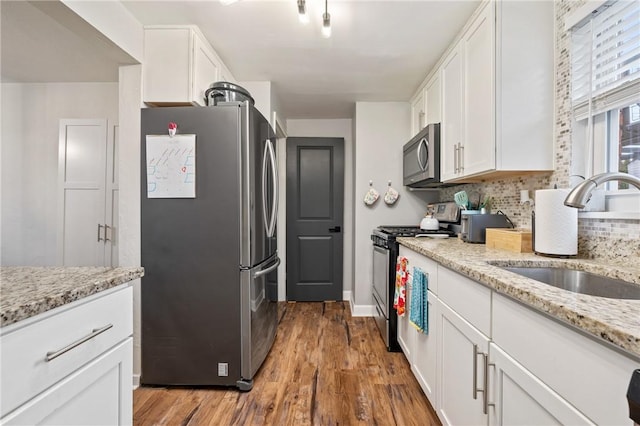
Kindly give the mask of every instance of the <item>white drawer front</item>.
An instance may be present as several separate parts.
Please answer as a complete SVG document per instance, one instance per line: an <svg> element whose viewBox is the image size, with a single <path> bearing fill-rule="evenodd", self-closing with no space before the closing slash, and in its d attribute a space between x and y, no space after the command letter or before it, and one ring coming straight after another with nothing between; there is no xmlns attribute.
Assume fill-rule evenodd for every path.
<svg viewBox="0 0 640 426"><path fill-rule="evenodd" d="M132 306L132 287L129 285L114 292L86 301L82 300L69 304L68 308L55 315L42 314L44 319L2 335L0 351L2 355L1 362L2 379L1 386L1 416L6 414L125 339L132 334L133 315ZM47 354L79 342L91 335L94 330L103 329L110 325L111 327L67 351L54 359L47 361Z"/></svg>
<svg viewBox="0 0 640 426"><path fill-rule="evenodd" d="M464 276L442 266L438 266L438 297L449 306L457 313L487 336L491 337L491 295L492 291L488 288Z"/></svg>
<svg viewBox="0 0 640 426"><path fill-rule="evenodd" d="M434 294L438 295L438 275L437 273L438 263L427 257L401 245L399 254L408 258L410 268L417 267L421 269L424 273L428 274L428 289Z"/></svg>

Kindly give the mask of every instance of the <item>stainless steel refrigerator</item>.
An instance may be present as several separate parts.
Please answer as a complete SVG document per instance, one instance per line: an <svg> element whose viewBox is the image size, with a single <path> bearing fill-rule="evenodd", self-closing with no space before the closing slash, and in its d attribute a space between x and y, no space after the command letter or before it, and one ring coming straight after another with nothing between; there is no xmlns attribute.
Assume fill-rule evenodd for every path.
<svg viewBox="0 0 640 426"><path fill-rule="evenodd" d="M141 287L141 344L142 360L141 383L152 385L213 385L236 386L241 390L251 390L254 376L266 357L275 339L277 324L277 268L280 262L277 252L276 226L278 190L274 131L265 118L250 103L231 102L207 107L180 107L142 109L141 196L141 256L145 273ZM146 135L167 135L168 123L177 123L177 134L195 134L195 198L149 198L147 183Z"/></svg>

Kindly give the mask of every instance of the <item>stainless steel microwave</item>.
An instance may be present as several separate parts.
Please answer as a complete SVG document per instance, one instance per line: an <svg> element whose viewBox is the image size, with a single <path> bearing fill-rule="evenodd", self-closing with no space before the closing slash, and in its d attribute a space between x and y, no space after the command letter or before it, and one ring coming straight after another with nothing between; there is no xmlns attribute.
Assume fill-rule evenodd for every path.
<svg viewBox="0 0 640 426"><path fill-rule="evenodd" d="M440 177L440 123L429 124L416 135L407 143L403 146L403 185L407 186L420 188L441 186Z"/></svg>

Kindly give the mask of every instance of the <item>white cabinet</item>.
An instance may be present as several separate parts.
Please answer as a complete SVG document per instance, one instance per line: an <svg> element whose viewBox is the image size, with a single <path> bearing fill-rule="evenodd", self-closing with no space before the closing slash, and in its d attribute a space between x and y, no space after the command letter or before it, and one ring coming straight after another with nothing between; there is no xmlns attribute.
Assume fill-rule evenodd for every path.
<svg viewBox="0 0 640 426"><path fill-rule="evenodd" d="M599 424L631 425L628 415L626 393L632 372L640 367L640 359L624 355L556 321L544 316L501 295L495 295L493 306L493 338L495 343L534 376L594 423ZM582 425L588 422L577 422Z"/></svg>
<svg viewBox="0 0 640 426"><path fill-rule="evenodd" d="M428 82L425 87L424 92L426 108L426 124L435 123L441 123L441 90L439 73L436 73Z"/></svg>
<svg viewBox="0 0 640 426"><path fill-rule="evenodd" d="M423 93L419 93L413 100L411 109L412 111L412 125L411 134L414 135L416 134L426 126L426 122L425 99Z"/></svg>
<svg viewBox="0 0 640 426"><path fill-rule="evenodd" d="M462 64L460 52L457 47L446 57L442 65L441 79L442 91L442 111L441 134L441 180L448 181L459 175L459 152L463 137L462 121L463 117L462 90Z"/></svg>
<svg viewBox="0 0 640 426"><path fill-rule="evenodd" d="M436 409L439 416L444 425L487 425L488 419L485 409L485 383L486 365L484 361L489 349L489 338L455 312L446 304L439 300L438 313L439 317L438 370L438 382L439 404ZM446 284L440 283L441 288Z"/></svg>
<svg viewBox="0 0 640 426"><path fill-rule="evenodd" d="M495 168L495 145L493 120L494 116L493 110L495 89L494 84L494 42L493 7L487 6L475 20L472 25L463 36L460 47L463 55L463 115L464 137L458 153L459 159L459 173L464 176L477 174Z"/></svg>
<svg viewBox="0 0 640 426"><path fill-rule="evenodd" d="M401 245L400 254L407 257L411 266L418 266L430 274L429 311L429 335L422 335L410 326L404 330L407 356L414 374L444 425L471 424L475 425L554 424L588 425L597 424L630 424L626 399L626 393L631 373L640 367L640 358L614 350L598 341L515 301L471 279L445 267ZM432 362L436 353L436 366Z"/></svg>
<svg viewBox="0 0 640 426"><path fill-rule="evenodd" d="M214 50L209 44L196 26L146 26L144 32L145 47L144 56L143 101L151 105L206 105L205 92L213 82L223 79L228 80L234 80Z"/></svg>
<svg viewBox="0 0 640 426"><path fill-rule="evenodd" d="M116 266L118 257L117 252L118 245L116 238L118 223L118 169L117 165L118 149L118 126L110 124L106 119L60 119L59 144L58 249L58 264L64 266Z"/></svg>
<svg viewBox="0 0 640 426"><path fill-rule="evenodd" d="M411 364L412 371L426 396L434 407L438 406L437 399L437 352L438 308L437 297L430 291L428 291L428 317L429 331L427 334L414 330L415 335L413 345L413 358Z"/></svg>
<svg viewBox="0 0 640 426"><path fill-rule="evenodd" d="M132 388L122 389L122 385L131 381L132 374L133 338L128 339L64 379L2 419L2 424L9 425L41 424L46 425L125 425L132 424Z"/></svg>
<svg viewBox="0 0 640 426"><path fill-rule="evenodd" d="M0 396L0 423L7 424L132 424L132 335L133 323L132 288L130 284L125 284L5 327L0 330L1 371L3 375Z"/></svg>
<svg viewBox="0 0 640 426"><path fill-rule="evenodd" d="M411 365L413 358L413 350L415 338L415 330L410 323L409 318L409 314L411 291L411 286L409 282L406 289L406 304L407 308L405 314L402 316L398 316L397 327L397 336L399 345L405 355L406 358Z"/></svg>
<svg viewBox="0 0 640 426"><path fill-rule="evenodd" d="M489 409L491 425L522 425L527 424L540 426L549 425L590 425L594 424L574 407L507 354L496 345L491 342L490 347L490 384L491 394L489 398L493 405Z"/></svg>
<svg viewBox="0 0 640 426"><path fill-rule="evenodd" d="M492 1L484 3L441 65L442 87L442 100L441 171L443 182L472 182L481 179L533 172L549 171L553 169L553 78L553 2L524 1L520 2Z"/></svg>
<svg viewBox="0 0 640 426"><path fill-rule="evenodd" d="M406 316L398 319L398 339L414 374L423 391L433 406L437 406L436 384L437 380L437 339L438 327L437 322L438 318L437 311L438 267L437 263L401 245L399 255L407 257L411 272L415 266L419 268L426 274L428 285L427 299L428 307L428 333L423 333L419 331L409 323L410 307L410 293L407 298L408 310Z"/></svg>

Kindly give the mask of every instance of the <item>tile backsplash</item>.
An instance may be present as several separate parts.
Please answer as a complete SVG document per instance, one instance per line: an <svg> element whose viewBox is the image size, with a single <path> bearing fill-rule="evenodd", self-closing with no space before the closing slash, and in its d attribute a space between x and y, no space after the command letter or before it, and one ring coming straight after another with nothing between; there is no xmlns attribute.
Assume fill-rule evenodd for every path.
<svg viewBox="0 0 640 426"><path fill-rule="evenodd" d="M556 2L556 25L555 58L556 67L555 140L555 160L554 172L546 175L529 175L474 184L464 184L440 190L440 201L452 201L454 193L465 189L473 203L480 196L488 195L493 198L491 212L503 211L517 227L531 228L531 215L533 208L530 202L520 204L520 190L529 190L532 199L536 190L553 188L555 184L559 188L568 188L571 163L571 125L572 121L570 92L571 88L570 32L564 30L564 16L583 5L586 1L562 0ZM578 222L578 251L580 257L613 260L637 259L640 254L640 220L602 219L580 218Z"/></svg>

